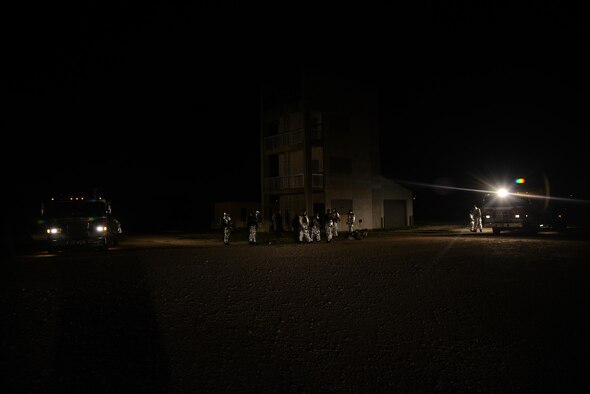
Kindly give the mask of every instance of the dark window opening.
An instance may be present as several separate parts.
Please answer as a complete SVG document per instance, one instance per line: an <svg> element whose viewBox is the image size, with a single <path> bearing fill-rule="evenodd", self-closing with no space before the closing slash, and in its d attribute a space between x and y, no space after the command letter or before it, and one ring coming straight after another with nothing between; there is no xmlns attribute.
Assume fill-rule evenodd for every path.
<svg viewBox="0 0 590 394"><path fill-rule="evenodd" d="M269 155L268 160L268 173L270 177L275 177L279 176L279 156L277 155Z"/></svg>

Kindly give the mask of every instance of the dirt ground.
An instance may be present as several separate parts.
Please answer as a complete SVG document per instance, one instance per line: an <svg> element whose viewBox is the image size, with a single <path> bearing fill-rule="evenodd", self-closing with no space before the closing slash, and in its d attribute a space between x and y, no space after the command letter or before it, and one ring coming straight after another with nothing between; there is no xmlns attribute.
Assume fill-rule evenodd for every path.
<svg viewBox="0 0 590 394"><path fill-rule="evenodd" d="M340 238L331 243L299 244L279 241L252 246L242 239L226 247L220 240L178 235L130 237L121 247L108 252L74 251L56 254L34 253L13 256L2 263L1 313L1 365L9 392L386 392L574 392L585 386L588 367L587 311L590 244L587 236L544 234L540 235L472 233L459 229L421 229L423 231L373 234L359 241Z"/></svg>

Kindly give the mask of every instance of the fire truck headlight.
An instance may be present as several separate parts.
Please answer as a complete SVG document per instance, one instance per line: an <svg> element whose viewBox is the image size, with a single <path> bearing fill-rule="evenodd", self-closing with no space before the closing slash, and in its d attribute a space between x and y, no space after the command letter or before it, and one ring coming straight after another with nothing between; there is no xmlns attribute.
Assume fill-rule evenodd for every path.
<svg viewBox="0 0 590 394"><path fill-rule="evenodd" d="M515 214L514 217L518 219L519 217L520 219L520 215L519 214Z"/></svg>
<svg viewBox="0 0 590 394"><path fill-rule="evenodd" d="M53 227L51 228L49 228L46 230L47 234L60 234L61 232L61 228Z"/></svg>
<svg viewBox="0 0 590 394"><path fill-rule="evenodd" d="M105 232L107 231L107 227L105 226L99 225L101 226L97 226L96 229L97 232Z"/></svg>
<svg viewBox="0 0 590 394"><path fill-rule="evenodd" d="M485 216L486 219L490 219L491 217L491 215L487 214Z"/></svg>
<svg viewBox="0 0 590 394"><path fill-rule="evenodd" d="M506 189L502 188L500 190L499 188L496 192L499 198L500 197L506 197L508 195L508 191Z"/></svg>

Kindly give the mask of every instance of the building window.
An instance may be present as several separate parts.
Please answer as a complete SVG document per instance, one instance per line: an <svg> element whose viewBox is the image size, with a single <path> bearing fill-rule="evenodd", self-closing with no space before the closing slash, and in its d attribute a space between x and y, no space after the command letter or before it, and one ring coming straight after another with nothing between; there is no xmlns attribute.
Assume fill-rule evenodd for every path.
<svg viewBox="0 0 590 394"><path fill-rule="evenodd" d="M279 156L277 155L269 155L268 158L268 176L273 177L279 176Z"/></svg>
<svg viewBox="0 0 590 394"><path fill-rule="evenodd" d="M321 172L320 169L320 164L319 160L313 160L311 161L312 173L316 173L316 174Z"/></svg>
<svg viewBox="0 0 590 394"><path fill-rule="evenodd" d="M324 172L323 165L323 147L317 147L313 146L312 149L312 155L311 159L312 171L314 173L322 173Z"/></svg>

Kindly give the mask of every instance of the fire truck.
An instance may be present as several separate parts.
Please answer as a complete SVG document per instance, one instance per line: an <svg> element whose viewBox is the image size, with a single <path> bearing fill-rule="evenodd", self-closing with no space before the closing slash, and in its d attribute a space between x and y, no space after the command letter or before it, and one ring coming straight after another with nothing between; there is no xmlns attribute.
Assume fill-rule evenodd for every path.
<svg viewBox="0 0 590 394"><path fill-rule="evenodd" d="M517 178L511 186L499 188L496 192L486 193L483 198L482 213L483 227L491 228L494 234L498 234L502 231L511 230L522 230L532 233L536 233L542 230L564 231L567 227L567 217L565 208L559 204L539 188L528 185L524 178Z"/></svg>
<svg viewBox="0 0 590 394"><path fill-rule="evenodd" d="M61 249L75 246L92 247L107 249L118 244L122 235L121 223L112 215L110 202L106 199L93 197L89 198L82 196L72 196L65 198L52 198L41 205L41 222L47 243L47 248L50 252Z"/></svg>

